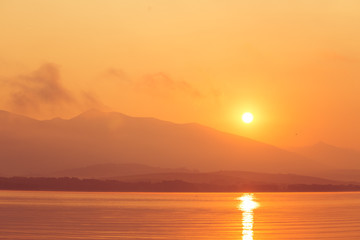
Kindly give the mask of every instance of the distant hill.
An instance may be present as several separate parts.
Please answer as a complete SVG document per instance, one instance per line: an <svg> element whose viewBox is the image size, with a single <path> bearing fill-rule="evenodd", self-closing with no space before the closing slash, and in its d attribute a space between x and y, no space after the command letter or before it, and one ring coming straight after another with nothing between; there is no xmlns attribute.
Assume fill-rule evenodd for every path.
<svg viewBox="0 0 360 240"><path fill-rule="evenodd" d="M48 174L44 174L44 176L53 177L69 177L88 178L92 178L96 179L126 176L130 176L148 174L153 174L175 172L191 172L187 169L173 169L154 167L149 166L141 164L98 164L86 167L71 169L60 171Z"/></svg>
<svg viewBox="0 0 360 240"><path fill-rule="evenodd" d="M196 124L177 124L150 118L130 117L120 113L111 112L107 113L91 110L69 120L59 119L40 121L2 111L0 113L0 170L9 176L14 175L27 175L42 174L72 168L78 168L98 164L109 163L122 164L126 163L150 165L162 168L182 168L197 169L204 171L236 170L275 173L295 173L309 175L313 172L327 168L326 166L296 154L262 143L250 139L220 131Z"/></svg>
<svg viewBox="0 0 360 240"><path fill-rule="evenodd" d="M150 166L139 164L99 164L81 168L70 169L53 173L42 175L46 177L73 177L82 178L105 179L116 180L124 182L150 182L155 183L165 181L182 181L191 183L210 184L224 185L243 184L343 184L343 182L328 179L292 174L275 174L240 171L228 171L206 172L191 171L187 169L176 169L152 167Z"/></svg>
<svg viewBox="0 0 360 240"><path fill-rule="evenodd" d="M264 184L234 184L228 185L200 183L191 183L179 180L164 181L158 182L125 182L113 180L87 179L72 178L66 177L62 178L36 177L0 177L0 190L25 190L48 191L66 191L109 192L314 192L345 191L360 191L360 185L348 184L274 184L270 183Z"/></svg>
<svg viewBox="0 0 360 240"><path fill-rule="evenodd" d="M249 184L279 184L283 185L292 184L343 184L343 182L320 178L291 174L277 174L261 173L238 171L219 171L221 172L193 173L186 172L180 173L176 172L152 174L116 177L112 179L124 182L151 182L155 183L165 181L182 181L191 183L204 184L230 185Z"/></svg>
<svg viewBox="0 0 360 240"><path fill-rule="evenodd" d="M358 169L339 169L335 170L331 170L323 171L318 173L317 176L320 176L326 178L338 180L340 181L353 182L357 184L360 183L360 170Z"/></svg>

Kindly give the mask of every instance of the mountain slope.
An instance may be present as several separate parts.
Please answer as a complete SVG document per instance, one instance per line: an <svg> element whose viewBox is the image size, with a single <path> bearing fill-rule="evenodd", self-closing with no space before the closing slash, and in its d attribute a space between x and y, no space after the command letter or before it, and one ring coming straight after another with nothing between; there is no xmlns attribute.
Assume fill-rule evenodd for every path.
<svg viewBox="0 0 360 240"><path fill-rule="evenodd" d="M322 142L320 142L314 145L306 147L294 149L294 153L295 152L308 158L313 159L322 163L330 166L337 169L352 168L360 169L360 152L355 150L336 147Z"/></svg>
<svg viewBox="0 0 360 240"><path fill-rule="evenodd" d="M226 170L239 170L282 173L308 173L324 168L314 162L298 155L278 148L239 136L222 132L196 124L176 124L151 118L139 118L131 117L118 113L107 113L91 110L69 120L59 119L41 121L25 118L19 120L12 113L2 112L5 117L0 117L0 167L4 173L22 175L58 171L63 169L88 166L93 164L112 163L130 163L143 164L166 168L187 168L211 171Z"/></svg>
<svg viewBox="0 0 360 240"><path fill-rule="evenodd" d="M323 165L327 165L332 169L328 170L321 171L316 175L319 176L334 179L345 181L360 181L360 152L355 150L336 147L322 142L320 142L314 145L306 147L294 149L293 151L296 153L313 160Z"/></svg>

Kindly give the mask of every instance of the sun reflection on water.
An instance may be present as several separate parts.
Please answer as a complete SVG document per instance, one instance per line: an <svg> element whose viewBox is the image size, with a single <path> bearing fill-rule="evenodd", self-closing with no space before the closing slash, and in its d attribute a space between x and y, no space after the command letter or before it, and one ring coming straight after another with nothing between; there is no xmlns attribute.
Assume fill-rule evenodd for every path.
<svg viewBox="0 0 360 240"><path fill-rule="evenodd" d="M253 194L243 194L242 196L237 199L241 201L241 202L238 207L238 209L242 211L242 240L253 240L253 233L254 215L253 210L259 206L259 205L255 200L254 202L254 198Z"/></svg>

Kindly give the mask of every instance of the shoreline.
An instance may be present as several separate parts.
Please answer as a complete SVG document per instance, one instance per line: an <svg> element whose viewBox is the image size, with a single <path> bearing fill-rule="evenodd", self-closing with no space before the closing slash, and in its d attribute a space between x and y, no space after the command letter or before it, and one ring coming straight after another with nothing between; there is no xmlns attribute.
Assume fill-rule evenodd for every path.
<svg viewBox="0 0 360 240"><path fill-rule="evenodd" d="M81 192L145 192L154 193L158 192L165 193L201 193L205 192L212 193L250 192L256 192L260 193L264 192L356 192L360 191L360 185L352 184L284 184L250 183L218 184L198 183L194 183L177 180L152 182L148 181L134 182L125 182L114 180L86 179L72 178L67 177L59 178L29 177L0 177L0 190L19 191L58 191Z"/></svg>

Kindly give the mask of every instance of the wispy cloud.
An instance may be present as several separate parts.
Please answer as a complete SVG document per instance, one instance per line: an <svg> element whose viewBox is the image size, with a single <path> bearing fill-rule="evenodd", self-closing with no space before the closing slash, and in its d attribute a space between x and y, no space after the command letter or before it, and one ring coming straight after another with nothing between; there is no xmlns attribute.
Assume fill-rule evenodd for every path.
<svg viewBox="0 0 360 240"><path fill-rule="evenodd" d="M173 79L165 73L159 72L160 73L151 74L144 76L141 80L136 82L135 85L136 89L146 91L147 93L159 95L177 94L182 94L188 97L195 98L201 98L205 97L203 93L198 89L188 82L184 81L177 81Z"/></svg>
<svg viewBox="0 0 360 240"><path fill-rule="evenodd" d="M114 68L108 68L103 75L103 77L108 78L114 78L121 81L130 81L130 80L127 74L122 69Z"/></svg>
<svg viewBox="0 0 360 240"><path fill-rule="evenodd" d="M35 71L27 75L21 75L7 82L11 83L12 92L9 98L9 105L16 110L23 111L36 110L40 110L41 106L48 105L57 105L57 106L65 104L74 103L76 98L63 86L60 80L59 68L53 64L45 64Z"/></svg>
<svg viewBox="0 0 360 240"><path fill-rule="evenodd" d="M104 106L95 96L95 95L85 91L79 96L75 96L75 94L64 86L61 80L60 71L58 66L52 63L48 63L43 65L38 69L28 74L24 74L9 78L1 78L0 81L8 90L6 97L7 106L10 110L18 113L34 115L41 115L43 114L48 116L60 114L59 112L71 110L83 110L94 107L100 108L100 107Z"/></svg>
<svg viewBox="0 0 360 240"><path fill-rule="evenodd" d="M157 105L160 104L166 104L171 102L174 104L187 103L196 104L202 104L209 102L212 104L218 104L222 95L221 89L215 88L208 84L200 87L192 82L186 80L178 79L169 75L168 73L160 72L151 73L139 76L133 76L118 68L109 68L101 74L98 81L102 89L109 90L106 94L116 94L118 99L122 101L126 100L127 98L132 99L136 99L136 101L146 101L150 106L152 102ZM104 94L104 91L100 93Z"/></svg>

